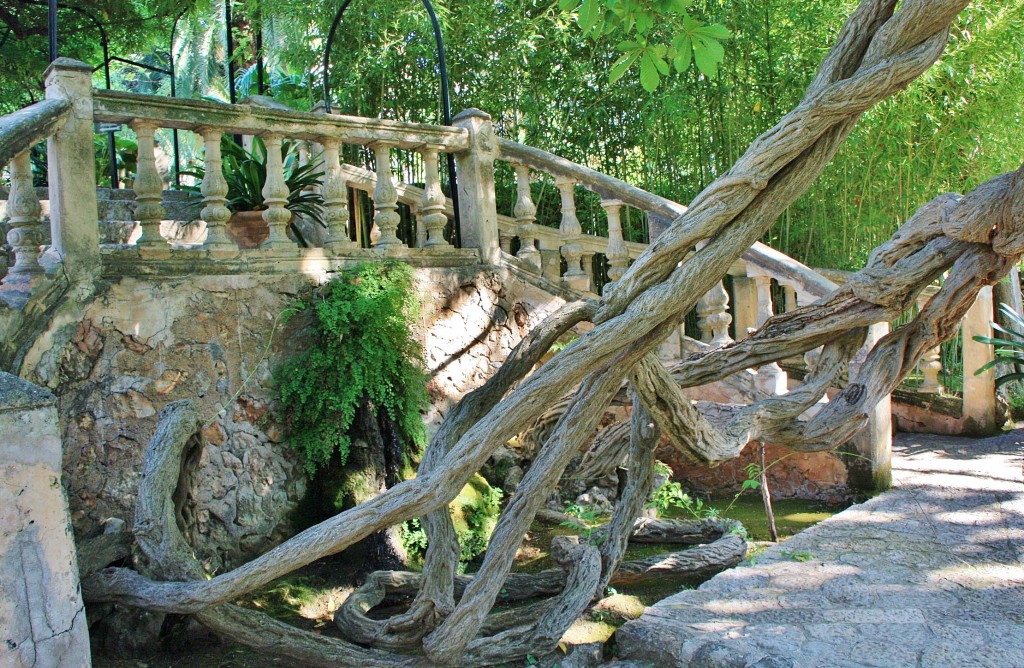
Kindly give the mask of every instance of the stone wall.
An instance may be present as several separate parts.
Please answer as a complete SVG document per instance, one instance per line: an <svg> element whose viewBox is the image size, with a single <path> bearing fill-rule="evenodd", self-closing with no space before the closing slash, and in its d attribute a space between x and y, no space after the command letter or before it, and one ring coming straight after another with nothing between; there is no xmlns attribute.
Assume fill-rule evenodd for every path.
<svg viewBox="0 0 1024 668"><path fill-rule="evenodd" d="M4 372L0 372L0 470L4 479L0 491L0 665L13 668L80 668L90 666L88 633L80 589L75 546L71 536L67 501L60 483L61 445L55 399L51 393Z"/></svg>
<svg viewBox="0 0 1024 668"><path fill-rule="evenodd" d="M281 358L308 345L304 320L296 317L269 339L281 313L299 298L308 295L323 276L239 276L202 276L147 280L127 278L101 286L97 296L78 313L62 316L37 340L25 358L20 375L53 390L57 396L65 444L64 465L75 531L80 536L93 535L105 519L115 516L131 523L141 462L160 409L173 399L193 399L207 419L203 432L205 444L193 474L186 520L190 537L207 569L232 568L294 533L289 516L306 490L307 479L299 457L288 446L284 419L274 393L272 374ZM415 270L423 304L420 332L427 352L432 407L428 420L434 426L455 401L487 379L527 330L562 302L503 274L468 268Z"/></svg>

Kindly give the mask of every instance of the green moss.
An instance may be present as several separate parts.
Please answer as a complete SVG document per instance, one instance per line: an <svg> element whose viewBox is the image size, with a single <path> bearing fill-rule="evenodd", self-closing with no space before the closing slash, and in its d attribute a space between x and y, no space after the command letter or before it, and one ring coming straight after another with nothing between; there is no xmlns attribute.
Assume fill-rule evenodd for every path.
<svg viewBox="0 0 1024 668"><path fill-rule="evenodd" d="M493 487L477 472L448 506L461 547L460 560L464 564L485 551L497 522L501 507L502 492L499 488ZM403 523L403 543L413 558L421 558L427 544L426 536L418 520L414 519Z"/></svg>

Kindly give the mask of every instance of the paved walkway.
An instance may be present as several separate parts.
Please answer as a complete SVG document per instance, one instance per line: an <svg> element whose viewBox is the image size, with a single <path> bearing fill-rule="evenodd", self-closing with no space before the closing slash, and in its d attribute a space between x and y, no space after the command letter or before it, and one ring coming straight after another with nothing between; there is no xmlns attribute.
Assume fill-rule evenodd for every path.
<svg viewBox="0 0 1024 668"><path fill-rule="evenodd" d="M763 553L752 567L742 567L720 574L696 590L683 592L660 602L617 632L622 658L666 668L679 665L704 668L841 667L859 666L936 668L974 666L1024 668L1024 485L1022 481L1023 428L1005 435L984 440L900 434L894 448L894 490L849 509Z"/></svg>

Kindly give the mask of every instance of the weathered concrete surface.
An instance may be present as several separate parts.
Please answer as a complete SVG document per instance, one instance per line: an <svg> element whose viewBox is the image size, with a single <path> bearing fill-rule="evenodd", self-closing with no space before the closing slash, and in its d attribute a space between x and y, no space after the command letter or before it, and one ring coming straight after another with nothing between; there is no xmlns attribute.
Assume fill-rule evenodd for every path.
<svg viewBox="0 0 1024 668"><path fill-rule="evenodd" d="M661 666L768 667L867 666L935 668L953 666L1019 667L1024 665L1024 493L1021 464L1024 428L1005 435L982 440L909 434L897 436L893 464L895 489L839 514L758 556L755 564L720 574L699 588L664 599L618 631L617 637L622 657Z"/></svg>
<svg viewBox="0 0 1024 668"><path fill-rule="evenodd" d="M250 275L146 278L124 277L105 286L96 297L57 316L31 346L19 371L22 376L52 390L57 396L63 431L64 463L74 527L79 539L99 533L102 523L113 516L131 524L143 455L162 407L178 398L195 400L204 417L204 447L189 485L185 529L203 564L212 571L239 565L295 533L291 514L307 489L307 477L296 452L291 448L272 374L285 357L309 345L306 317L295 317L269 339L279 315L328 275ZM428 421L435 426L457 400L484 382L529 329L563 301L499 272L475 266L455 269L415 269L417 283L422 296L422 318L417 329L426 350L432 403Z"/></svg>
<svg viewBox="0 0 1024 668"><path fill-rule="evenodd" d="M0 667L75 668L90 665L89 642L67 502L60 482L61 444L54 395L7 373L0 372L0 469L4 481L0 488Z"/></svg>

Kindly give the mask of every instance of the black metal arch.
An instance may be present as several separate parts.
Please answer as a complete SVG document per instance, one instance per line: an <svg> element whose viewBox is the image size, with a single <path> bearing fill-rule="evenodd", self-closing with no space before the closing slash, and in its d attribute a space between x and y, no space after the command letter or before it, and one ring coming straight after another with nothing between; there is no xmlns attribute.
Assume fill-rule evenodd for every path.
<svg viewBox="0 0 1024 668"><path fill-rule="evenodd" d="M440 25L431 0L420 0L430 19L435 39L440 79L440 87L442 106L442 119L444 125L451 126L451 110L450 93L444 42ZM330 86L330 57L334 39L342 18L353 0L344 0L333 20L325 46L323 61L323 100L326 114L331 112ZM454 216L454 226L457 245L461 247L461 234L456 172L454 155L446 154Z"/></svg>

